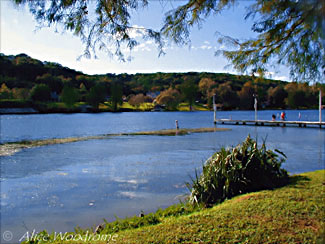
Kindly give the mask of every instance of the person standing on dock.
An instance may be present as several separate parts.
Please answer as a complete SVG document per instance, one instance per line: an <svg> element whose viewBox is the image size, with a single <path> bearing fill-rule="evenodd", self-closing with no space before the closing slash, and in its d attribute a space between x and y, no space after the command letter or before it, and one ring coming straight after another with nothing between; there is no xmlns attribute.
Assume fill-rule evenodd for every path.
<svg viewBox="0 0 325 244"><path fill-rule="evenodd" d="M299 122L301 119L301 113L299 111L298 118Z"/></svg>
<svg viewBox="0 0 325 244"><path fill-rule="evenodd" d="M276 115L274 114L272 114L272 121L275 121L276 119Z"/></svg>
<svg viewBox="0 0 325 244"><path fill-rule="evenodd" d="M286 117L286 115L284 111L281 113L281 120L285 121Z"/></svg>

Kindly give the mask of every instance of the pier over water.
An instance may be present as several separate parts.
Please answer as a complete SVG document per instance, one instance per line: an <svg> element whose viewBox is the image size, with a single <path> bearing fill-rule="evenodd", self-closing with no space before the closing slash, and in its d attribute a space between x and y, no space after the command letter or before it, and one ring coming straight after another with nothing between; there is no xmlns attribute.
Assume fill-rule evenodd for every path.
<svg viewBox="0 0 325 244"><path fill-rule="evenodd" d="M325 129L325 122L311 121L283 121L263 120L243 120L223 119L215 119L214 122L216 124L240 125L264 126L280 126L284 127L289 126L297 126L303 128L320 128Z"/></svg>

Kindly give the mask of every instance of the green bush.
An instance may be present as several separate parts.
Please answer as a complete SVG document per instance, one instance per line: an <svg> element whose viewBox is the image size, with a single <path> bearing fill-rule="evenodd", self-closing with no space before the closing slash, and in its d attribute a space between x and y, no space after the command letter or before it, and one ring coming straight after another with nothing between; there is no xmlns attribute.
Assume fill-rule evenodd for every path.
<svg viewBox="0 0 325 244"><path fill-rule="evenodd" d="M191 194L189 200L192 203L203 204L207 206L224 201L224 200L240 194L265 189L270 189L281 186L287 183L289 178L286 170L280 168L286 157L283 153L277 150L266 150L265 141L259 149L257 143L248 136L244 142L233 148L229 149L222 148L219 152L215 153L203 166L202 174L199 176L196 171L196 177L192 180L192 184L188 184Z"/></svg>
<svg viewBox="0 0 325 244"><path fill-rule="evenodd" d="M35 86L34 86L32 90L31 91L30 97L32 101L45 102L50 101L51 99L51 93L50 89L47 85L43 84L39 84Z"/></svg>

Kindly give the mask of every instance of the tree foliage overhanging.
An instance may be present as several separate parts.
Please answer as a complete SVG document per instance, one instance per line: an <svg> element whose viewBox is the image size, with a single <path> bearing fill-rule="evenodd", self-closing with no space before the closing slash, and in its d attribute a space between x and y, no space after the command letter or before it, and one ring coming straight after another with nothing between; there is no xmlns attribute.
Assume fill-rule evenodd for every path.
<svg viewBox="0 0 325 244"><path fill-rule="evenodd" d="M59 25L64 29L72 32L79 37L85 45L85 56L90 57L92 53L96 56L96 50L103 50L124 60L124 54L121 50L125 46L130 49L136 46L140 41L139 36L143 39L151 39L156 42L160 54L163 53L163 49L165 38L180 44L188 44L190 37L191 28L200 24L211 15L222 13L223 9L240 4L240 0L189 0L175 4L175 8L165 13L165 19L160 30L156 30L131 24L132 13L150 5L150 0L130 0L110 1L98 0L94 1L86 0L51 0L47 1L13 0L18 5L27 3L31 12L41 26ZM257 38L253 38L245 41L240 41L233 38L220 35L219 41L228 44L229 49L217 52L222 54L228 59L234 68L242 72L257 73L263 74L271 65L283 64L289 66L292 78L298 81L312 81L323 82L325 75L325 1L315 0L254 0L248 10L246 18L254 18L254 23L251 29L258 34Z"/></svg>

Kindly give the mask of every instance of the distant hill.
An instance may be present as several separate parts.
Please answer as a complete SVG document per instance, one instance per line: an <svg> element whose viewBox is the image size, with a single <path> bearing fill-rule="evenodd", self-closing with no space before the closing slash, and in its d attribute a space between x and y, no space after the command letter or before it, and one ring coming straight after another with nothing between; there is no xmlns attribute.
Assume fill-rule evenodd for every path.
<svg viewBox="0 0 325 244"><path fill-rule="evenodd" d="M60 76L71 80L76 86L81 84L79 83L76 78L81 75L87 78L99 81L105 78L108 79L120 82L127 86L126 90L136 90L133 92L148 92L151 90L157 90L182 84L185 77L193 79L197 84L203 78L211 78L220 84L226 82L232 82L235 89L240 89L243 84L251 79L251 76L234 75L226 73L208 73L204 72L172 73L161 73L129 74L86 75L79 71L74 70L57 63L37 60L25 54L13 55L6 56L0 52L0 71L1 83L5 83L8 88L31 88L35 85L40 83L36 79L46 74L56 77ZM265 85L270 86L275 86L279 84L284 84L285 82L281 81L265 79Z"/></svg>
<svg viewBox="0 0 325 244"><path fill-rule="evenodd" d="M31 88L37 83L36 78L41 76L45 74L49 74L53 76L62 76L68 78L74 79L77 75L81 75L83 73L68 68L61 65L57 63L49 62L43 62L32 58L25 54L21 54L14 56L13 55L7 56L1 53L0 56L0 71L1 83L5 83L9 89L16 88Z"/></svg>

